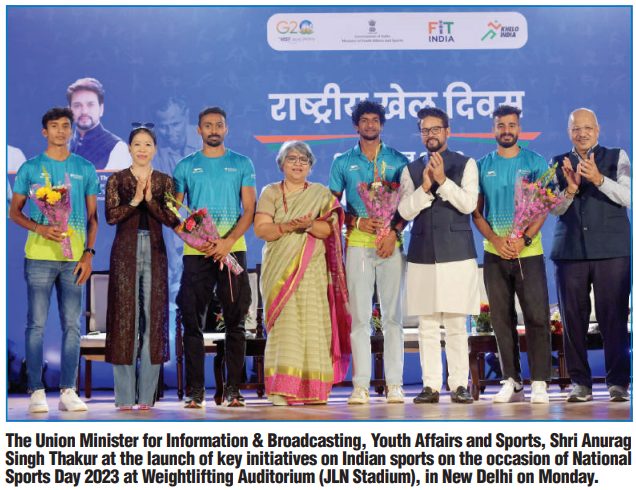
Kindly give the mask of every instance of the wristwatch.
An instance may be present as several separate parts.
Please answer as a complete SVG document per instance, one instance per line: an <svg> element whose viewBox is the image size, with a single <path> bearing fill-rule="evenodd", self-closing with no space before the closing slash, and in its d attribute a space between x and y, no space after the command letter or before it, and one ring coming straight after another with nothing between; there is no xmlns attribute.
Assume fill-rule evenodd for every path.
<svg viewBox="0 0 636 490"><path fill-rule="evenodd" d="M88 252L93 256L97 255L96 254L95 250L91 248L87 248L83 251L86 252Z"/></svg>
<svg viewBox="0 0 636 490"><path fill-rule="evenodd" d="M524 240L526 248L532 244L532 238L524 234L525 235L522 235L523 240Z"/></svg>

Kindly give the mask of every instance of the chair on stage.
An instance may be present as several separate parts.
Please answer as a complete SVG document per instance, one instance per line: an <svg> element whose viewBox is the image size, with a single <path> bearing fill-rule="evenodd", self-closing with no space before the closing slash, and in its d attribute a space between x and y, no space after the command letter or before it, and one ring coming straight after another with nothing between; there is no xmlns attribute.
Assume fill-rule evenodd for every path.
<svg viewBox="0 0 636 490"><path fill-rule="evenodd" d="M105 361L106 331L106 318L108 298L109 271L93 271L86 285L86 310L83 314L86 318L86 333L80 337L80 361L78 366L77 385L77 392L80 392L81 357L85 359L85 375L84 386L85 398L91 398L92 392L92 361ZM163 365L162 363L158 382L156 399L163 398Z"/></svg>

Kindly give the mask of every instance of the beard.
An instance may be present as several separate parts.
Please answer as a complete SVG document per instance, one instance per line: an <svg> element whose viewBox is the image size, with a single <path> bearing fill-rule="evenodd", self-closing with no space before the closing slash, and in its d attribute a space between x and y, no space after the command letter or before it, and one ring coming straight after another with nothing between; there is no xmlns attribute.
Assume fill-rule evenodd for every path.
<svg viewBox="0 0 636 490"><path fill-rule="evenodd" d="M222 145L224 139L221 137L217 135L212 135L208 137L206 141L209 146L213 147L217 147Z"/></svg>
<svg viewBox="0 0 636 490"><path fill-rule="evenodd" d="M429 152L437 152L441 149L442 145L438 139L436 138L429 138L426 143L426 147Z"/></svg>
<svg viewBox="0 0 636 490"><path fill-rule="evenodd" d="M91 116L87 115L82 115L78 120L76 124L79 129L86 130L92 129L96 125L94 121Z"/></svg>
<svg viewBox="0 0 636 490"><path fill-rule="evenodd" d="M516 136L508 134L504 134L499 137L496 138L496 140L499 145L504 148L508 148L512 147L516 145L518 140L518 136ZM508 141L504 141L503 138L507 136L511 136L513 138L512 139Z"/></svg>
<svg viewBox="0 0 636 490"><path fill-rule="evenodd" d="M373 141L379 138L379 133L377 133L372 135L368 134L360 134L361 138L362 138L368 141Z"/></svg>

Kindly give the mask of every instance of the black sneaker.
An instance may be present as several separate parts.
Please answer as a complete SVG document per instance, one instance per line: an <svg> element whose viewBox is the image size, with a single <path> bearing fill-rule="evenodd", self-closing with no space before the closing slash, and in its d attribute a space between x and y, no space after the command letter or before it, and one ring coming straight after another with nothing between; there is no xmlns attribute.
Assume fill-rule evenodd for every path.
<svg viewBox="0 0 636 490"><path fill-rule="evenodd" d="M434 391L429 387L424 387L423 391L412 401L416 404L424 404L439 403L439 396L440 396L438 391Z"/></svg>
<svg viewBox="0 0 636 490"><path fill-rule="evenodd" d="M204 408L206 404L205 399L205 388L192 388L189 395L185 398L184 408L200 409Z"/></svg>
<svg viewBox="0 0 636 490"><path fill-rule="evenodd" d="M455 403L464 404L471 404L475 401L466 388L462 386L459 386L456 391L451 391L451 402Z"/></svg>
<svg viewBox="0 0 636 490"><path fill-rule="evenodd" d="M230 384L225 385L225 394L227 401L227 405L230 407L243 407L246 405L244 397L241 394L238 385Z"/></svg>

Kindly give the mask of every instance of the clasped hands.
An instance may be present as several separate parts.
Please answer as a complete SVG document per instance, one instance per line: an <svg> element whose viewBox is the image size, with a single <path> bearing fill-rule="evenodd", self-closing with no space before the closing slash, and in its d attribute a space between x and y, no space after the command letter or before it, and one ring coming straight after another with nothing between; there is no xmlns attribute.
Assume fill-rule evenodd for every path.
<svg viewBox="0 0 636 490"><path fill-rule="evenodd" d="M598 187L602 183L604 176L600 173L596 164L593 152L588 159L580 158L576 171L573 168L569 158L565 157L563 161L563 172L568 184L568 194L573 195L578 189L581 183L582 177L584 177L589 181Z"/></svg>
<svg viewBox="0 0 636 490"><path fill-rule="evenodd" d="M513 259L518 257L526 246L523 238L512 239L505 237L493 237L490 241L500 256L504 259Z"/></svg>
<svg viewBox="0 0 636 490"><path fill-rule="evenodd" d="M443 159L439 153L435 152L430 154L429 160L423 171L423 180L422 187L426 193L429 191L433 183L436 182L441 185L445 182L447 177L445 176Z"/></svg>
<svg viewBox="0 0 636 490"><path fill-rule="evenodd" d="M387 236L381 239L378 243L376 253L380 258L388 258L393 254L397 240L397 234L394 232L390 232ZM380 228L384 227L384 220L380 219L364 218L359 218L357 227L362 231L369 233L376 233Z"/></svg>
<svg viewBox="0 0 636 490"><path fill-rule="evenodd" d="M149 174L147 179L137 179L136 192L133 199L137 204L141 203L144 199L148 202L152 200L151 179L152 174Z"/></svg>
<svg viewBox="0 0 636 490"><path fill-rule="evenodd" d="M215 260L222 262L226 258L235 242L227 238L219 238L217 239L208 239L208 243L196 249L200 252L204 253L206 258L211 257Z"/></svg>

